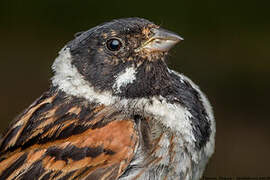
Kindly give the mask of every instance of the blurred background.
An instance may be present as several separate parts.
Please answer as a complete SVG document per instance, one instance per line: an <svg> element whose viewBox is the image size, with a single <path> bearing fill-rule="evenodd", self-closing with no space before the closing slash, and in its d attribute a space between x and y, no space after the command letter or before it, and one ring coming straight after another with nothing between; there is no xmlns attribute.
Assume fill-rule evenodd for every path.
<svg viewBox="0 0 270 180"><path fill-rule="evenodd" d="M208 96L214 108L217 124L216 151L209 164L205 173L206 177L223 176L270 176L270 120L269 116L270 84L270 24L269 1L221 1L213 0L197 1L193 0L185 1L141 1L137 0L129 1L124 0L120 1L64 0L48 0L44 1L28 0L0 0L0 80L1 84L0 91L0 131L4 130L12 119L45 91L48 87L52 73L50 67L59 50L70 40L76 32L86 30L102 22L117 18L138 16L146 18L164 27L180 34L185 40L173 49L169 61L170 67L188 76L201 87Z"/></svg>

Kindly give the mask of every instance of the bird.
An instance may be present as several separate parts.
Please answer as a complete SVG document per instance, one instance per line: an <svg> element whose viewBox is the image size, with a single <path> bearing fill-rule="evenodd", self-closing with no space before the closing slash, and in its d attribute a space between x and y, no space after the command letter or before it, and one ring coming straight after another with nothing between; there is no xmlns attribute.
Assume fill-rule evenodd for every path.
<svg viewBox="0 0 270 180"><path fill-rule="evenodd" d="M201 178L208 162L214 151L215 141L215 121L212 108L207 98L197 85L192 82L188 77L169 68L167 62L169 50L184 39L172 31L167 30L144 18L133 17L112 20L77 34L61 49L52 66L53 75L48 89L16 118L10 124L0 141L0 179L38 179L42 180L53 179L128 180L196 180Z"/></svg>

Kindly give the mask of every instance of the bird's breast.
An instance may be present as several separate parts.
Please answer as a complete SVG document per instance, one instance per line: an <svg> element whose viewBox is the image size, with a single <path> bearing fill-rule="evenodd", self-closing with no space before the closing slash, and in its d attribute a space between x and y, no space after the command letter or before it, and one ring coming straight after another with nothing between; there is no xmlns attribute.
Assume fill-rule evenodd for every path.
<svg viewBox="0 0 270 180"><path fill-rule="evenodd" d="M138 148L135 156L133 160L130 164L126 173L122 176L121 180L133 179L147 179L151 180L172 179L192 179L192 167L193 163L192 158L190 154L188 145L179 134L167 128L152 117L148 117L142 119L138 126L138 129L140 133L140 144Z"/></svg>

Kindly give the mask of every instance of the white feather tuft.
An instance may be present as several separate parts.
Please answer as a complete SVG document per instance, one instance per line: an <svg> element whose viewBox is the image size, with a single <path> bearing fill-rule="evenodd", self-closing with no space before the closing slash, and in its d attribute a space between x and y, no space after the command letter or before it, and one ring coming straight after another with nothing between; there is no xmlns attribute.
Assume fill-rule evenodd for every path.
<svg viewBox="0 0 270 180"><path fill-rule="evenodd" d="M120 93L121 91L120 87L125 87L127 84L132 83L135 79L136 81L136 69L134 67L130 67L126 69L122 72L116 77L116 81L114 85L113 84L113 89L114 89L116 93Z"/></svg>

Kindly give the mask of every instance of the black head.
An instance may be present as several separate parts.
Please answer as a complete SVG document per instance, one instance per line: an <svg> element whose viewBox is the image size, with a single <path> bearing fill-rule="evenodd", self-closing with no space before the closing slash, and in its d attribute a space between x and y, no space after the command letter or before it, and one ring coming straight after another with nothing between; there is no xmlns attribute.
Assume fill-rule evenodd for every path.
<svg viewBox="0 0 270 180"><path fill-rule="evenodd" d="M80 34L66 46L70 49L73 65L77 68L80 74L93 86L96 91L110 91L114 95L133 98L157 95L160 89L170 85L167 67L164 61L164 59L169 49L182 39L181 37L173 33L160 28L160 27L145 19L137 18L129 18L116 20L102 24Z"/></svg>

